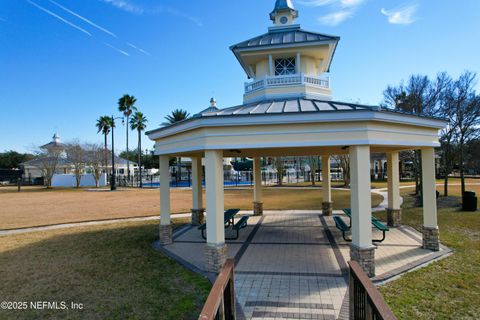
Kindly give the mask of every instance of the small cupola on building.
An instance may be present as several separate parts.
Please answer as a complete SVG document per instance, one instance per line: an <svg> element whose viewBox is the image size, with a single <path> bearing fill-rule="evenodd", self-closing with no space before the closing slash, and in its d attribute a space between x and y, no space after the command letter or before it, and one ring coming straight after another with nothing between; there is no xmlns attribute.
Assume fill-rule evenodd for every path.
<svg viewBox="0 0 480 320"><path fill-rule="evenodd" d="M289 25L293 24L298 16L298 10L295 10L291 0L277 0L275 4L275 8L270 14L270 18L274 23L275 25L280 26Z"/></svg>
<svg viewBox="0 0 480 320"><path fill-rule="evenodd" d="M40 149L47 150L51 152L61 152L65 150L67 146L62 143L61 142L60 137L56 132L53 137L51 142L40 147Z"/></svg>
<svg viewBox="0 0 480 320"><path fill-rule="evenodd" d="M335 51L340 38L335 36L302 30L300 25L294 23L299 15L291 0L277 0L274 9L270 14L270 19L274 22L274 26L270 27L267 33L236 44L230 48L242 66L251 82L245 83L244 103L287 98L309 98L330 100L332 96L330 85L330 79L328 75Z"/></svg>

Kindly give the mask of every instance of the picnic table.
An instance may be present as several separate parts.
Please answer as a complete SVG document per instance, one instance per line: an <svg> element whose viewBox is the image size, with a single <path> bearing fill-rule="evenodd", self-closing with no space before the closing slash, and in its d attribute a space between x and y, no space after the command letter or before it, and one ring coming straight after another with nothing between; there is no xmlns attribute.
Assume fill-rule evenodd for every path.
<svg viewBox="0 0 480 320"><path fill-rule="evenodd" d="M225 228L227 228L231 226L234 226L235 224L234 220L236 215L240 212L240 209L229 209L224 212L224 220ZM206 239L205 232L207 224L205 223L198 227L199 230L201 230L202 238L205 239Z"/></svg>
<svg viewBox="0 0 480 320"><path fill-rule="evenodd" d="M348 209L343 209L343 212L349 217L350 221L350 225L348 225L344 222L342 218L338 216L334 216L334 220L336 224L336 226L342 233L343 239L348 242L351 242L352 240L346 237L346 232L350 231L351 229L351 225L352 221L351 217L352 213L350 208L346 208ZM383 236L381 239L373 239L372 242L382 242L385 240L386 234L389 230L389 228L376 218L372 215L371 221L372 225L377 229L382 232Z"/></svg>

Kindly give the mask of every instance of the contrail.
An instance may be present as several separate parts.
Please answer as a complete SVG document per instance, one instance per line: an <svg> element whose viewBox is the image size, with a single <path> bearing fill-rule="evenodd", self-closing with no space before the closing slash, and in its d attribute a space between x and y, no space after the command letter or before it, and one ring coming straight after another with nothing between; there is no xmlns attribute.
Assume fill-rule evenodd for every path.
<svg viewBox="0 0 480 320"><path fill-rule="evenodd" d="M52 0L49 1L52 3L63 10L80 19L94 27L106 33L115 38L118 38L118 36L109 30L102 27L88 19L71 10Z"/></svg>
<svg viewBox="0 0 480 320"><path fill-rule="evenodd" d="M103 43L107 46L122 54L126 56L130 56L130 54L125 51L122 50L118 48L113 46L113 45L107 43Z"/></svg>
<svg viewBox="0 0 480 320"><path fill-rule="evenodd" d="M150 56L151 54L143 49L136 46L128 42L127 41L127 45L144 54Z"/></svg>
<svg viewBox="0 0 480 320"><path fill-rule="evenodd" d="M91 33L69 21L54 13L42 7L34 2L30 0L27 0L27 2L41 10L46 13L58 19L68 25L88 35L88 36L92 36Z"/></svg>

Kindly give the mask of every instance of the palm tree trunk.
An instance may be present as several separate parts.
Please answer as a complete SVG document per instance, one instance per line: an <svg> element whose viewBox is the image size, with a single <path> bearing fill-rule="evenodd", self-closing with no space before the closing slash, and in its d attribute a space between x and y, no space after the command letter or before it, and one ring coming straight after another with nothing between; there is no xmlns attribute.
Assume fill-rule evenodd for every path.
<svg viewBox="0 0 480 320"><path fill-rule="evenodd" d="M129 152L129 126L128 128L129 120L129 116L127 116L126 129L126 143L127 161L127 173L128 181L130 181L130 169Z"/></svg>
<svg viewBox="0 0 480 320"><path fill-rule="evenodd" d="M141 189L142 187L142 172L141 155L142 150L141 147L141 132L142 131L138 130L138 159L139 177L139 185Z"/></svg>
<svg viewBox="0 0 480 320"><path fill-rule="evenodd" d="M107 143L108 135L106 132L104 135L104 162L105 168L104 166L105 173L107 170L108 164L107 155L108 150L107 152L108 147Z"/></svg>

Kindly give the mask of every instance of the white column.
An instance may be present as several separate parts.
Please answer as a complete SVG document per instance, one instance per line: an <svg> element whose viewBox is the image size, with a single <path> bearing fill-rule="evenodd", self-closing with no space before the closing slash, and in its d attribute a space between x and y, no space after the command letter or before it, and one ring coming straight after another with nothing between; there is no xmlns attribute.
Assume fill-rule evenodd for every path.
<svg viewBox="0 0 480 320"><path fill-rule="evenodd" d="M323 197L323 201L324 203L328 202L330 203L332 202L331 189L330 160L330 156L328 155L323 155L321 161L322 161L321 166L322 164L322 183Z"/></svg>
<svg viewBox="0 0 480 320"><path fill-rule="evenodd" d="M423 206L424 223L424 227L429 228L438 228L437 219L436 187L435 172L435 156L434 147L422 149L421 155L422 157L422 184Z"/></svg>
<svg viewBox="0 0 480 320"><path fill-rule="evenodd" d="M254 180L254 192L253 211L254 215L259 216L263 214L262 190L262 186L261 163L261 159L260 157L256 157L253 162Z"/></svg>
<svg viewBox="0 0 480 320"><path fill-rule="evenodd" d="M435 171L435 152L433 147L422 149L421 153L422 159L422 186L423 208L424 221L423 232L423 248L435 251L440 251L439 232L437 218L436 188Z"/></svg>
<svg viewBox="0 0 480 320"><path fill-rule="evenodd" d="M160 206L161 219L160 224L164 226L168 226L171 222L170 211L170 181L169 162L170 158L167 156L160 156Z"/></svg>
<svg viewBox="0 0 480 320"><path fill-rule="evenodd" d="M223 152L215 150L214 151L205 151L206 186L206 200L207 222L207 243L213 245L220 245L225 243L224 216L224 193L223 160Z"/></svg>
<svg viewBox="0 0 480 320"><path fill-rule="evenodd" d="M273 59L272 55L269 55L269 76L271 76L271 77L275 75L274 72Z"/></svg>
<svg viewBox="0 0 480 320"><path fill-rule="evenodd" d="M198 210L203 208L202 191L202 158L198 157L194 157L192 160L192 209Z"/></svg>
<svg viewBox="0 0 480 320"><path fill-rule="evenodd" d="M262 202L262 186L261 165L261 159L260 157L256 157L253 162L254 180L254 202Z"/></svg>
<svg viewBox="0 0 480 320"><path fill-rule="evenodd" d="M301 73L301 57L300 52L297 52L296 59L296 73L299 74Z"/></svg>
<svg viewBox="0 0 480 320"><path fill-rule="evenodd" d="M160 216L159 237L159 241L161 245L167 245L172 243L172 230L170 212L170 181L169 162L170 158L167 156L160 156L160 163L159 167L160 175Z"/></svg>
<svg viewBox="0 0 480 320"><path fill-rule="evenodd" d="M399 152L391 152L387 154L387 165L388 187L388 208L394 210L399 210L401 205L400 191L399 186Z"/></svg>
<svg viewBox="0 0 480 320"><path fill-rule="evenodd" d="M372 247L371 210L371 189L370 166L370 146L352 146L350 149L350 164L351 186L351 199L352 221L352 244L359 249Z"/></svg>

